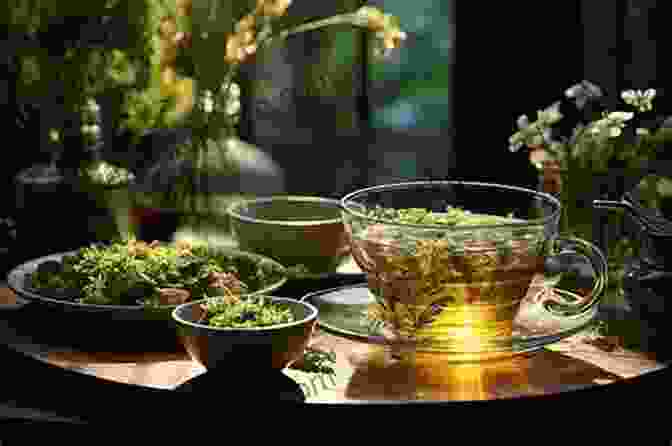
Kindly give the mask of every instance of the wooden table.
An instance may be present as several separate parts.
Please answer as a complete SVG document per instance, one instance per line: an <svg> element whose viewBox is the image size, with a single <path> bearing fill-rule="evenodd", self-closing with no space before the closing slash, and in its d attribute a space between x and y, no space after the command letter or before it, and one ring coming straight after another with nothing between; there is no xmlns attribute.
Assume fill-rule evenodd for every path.
<svg viewBox="0 0 672 446"><path fill-rule="evenodd" d="M334 335L318 329L312 342L315 346L336 352L337 362L335 375L318 375L288 368L285 373L301 385L309 403L337 403L379 400L479 400L536 395L546 395L583 388L603 385L641 375L665 367L647 354L612 345L587 333L580 333L536 353L507 360L470 365L445 364L439 355L419 355L415 364L384 363L381 347ZM55 365L113 381L159 388L171 389L205 371L191 360L184 351L127 353L98 351L87 352L35 343L27 330L18 330L5 322L11 318L10 311L0 312L0 340L18 350ZM8 288L0 288L0 302L11 303L15 298Z"/></svg>

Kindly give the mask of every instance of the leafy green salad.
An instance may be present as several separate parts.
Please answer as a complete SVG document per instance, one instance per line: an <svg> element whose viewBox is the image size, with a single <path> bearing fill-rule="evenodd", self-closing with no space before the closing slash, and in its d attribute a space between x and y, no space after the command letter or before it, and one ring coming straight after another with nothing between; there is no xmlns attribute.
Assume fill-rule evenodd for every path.
<svg viewBox="0 0 672 446"><path fill-rule="evenodd" d="M50 260L40 263L35 272L30 275L29 286L44 295L85 304L114 305L173 305L207 297L243 294L256 291L278 282L284 277L284 272L273 263L263 262L252 256L246 256L204 246L193 246L187 243L163 244L155 241L151 243L132 239L99 246L93 245L79 249L73 254L63 256L60 261Z"/></svg>

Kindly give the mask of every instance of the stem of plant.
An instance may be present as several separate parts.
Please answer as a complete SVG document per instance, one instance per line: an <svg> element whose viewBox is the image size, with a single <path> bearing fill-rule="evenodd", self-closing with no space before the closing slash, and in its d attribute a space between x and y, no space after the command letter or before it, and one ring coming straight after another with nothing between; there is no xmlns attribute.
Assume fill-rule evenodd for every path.
<svg viewBox="0 0 672 446"><path fill-rule="evenodd" d="M354 26L358 26L355 19L353 18L353 14L341 14L328 18L306 23L287 30L284 30L277 34L269 37L260 42L260 45L267 46L276 40L284 40L291 35L314 30L332 25L343 24L350 24Z"/></svg>

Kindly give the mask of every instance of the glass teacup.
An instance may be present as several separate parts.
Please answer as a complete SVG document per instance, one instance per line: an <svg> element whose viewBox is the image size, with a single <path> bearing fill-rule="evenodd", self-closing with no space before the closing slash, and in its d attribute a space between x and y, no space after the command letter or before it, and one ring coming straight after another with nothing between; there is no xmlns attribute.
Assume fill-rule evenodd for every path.
<svg viewBox="0 0 672 446"><path fill-rule="evenodd" d="M533 281L552 279L546 267L550 260L575 262L579 260L592 267L594 282L586 289L539 294L538 303L549 318L582 318L589 320L594 316L606 282L607 264L599 248L581 239L559 237L558 230L561 204L554 196L523 188L496 184L456 181L417 181L371 187L350 193L341 199L342 214L354 260L366 274L370 291L377 301L370 309L368 317L380 330L397 355L402 351L442 352L475 359L511 349L515 338L514 321Z"/></svg>

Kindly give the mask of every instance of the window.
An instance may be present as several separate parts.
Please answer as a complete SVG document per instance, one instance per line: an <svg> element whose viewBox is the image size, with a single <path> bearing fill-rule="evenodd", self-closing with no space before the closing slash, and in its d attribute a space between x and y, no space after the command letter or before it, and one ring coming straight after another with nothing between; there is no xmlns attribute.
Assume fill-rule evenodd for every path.
<svg viewBox="0 0 672 446"><path fill-rule="evenodd" d="M376 160L368 178L369 183L378 183L412 179L420 177L445 177L453 164L448 135L453 127L450 89L454 57L455 27L452 0L379 0L368 4L380 7L387 12L400 18L404 30L408 35L407 40L399 51L395 51L384 64L369 60L368 68L368 95L370 106L370 124L379 136L380 143L374 145L374 150L370 157Z"/></svg>

